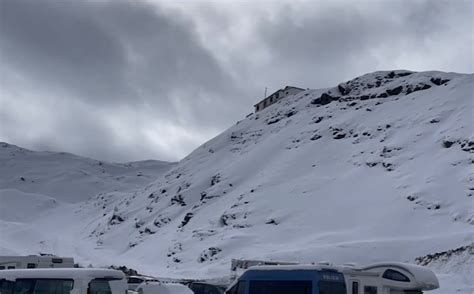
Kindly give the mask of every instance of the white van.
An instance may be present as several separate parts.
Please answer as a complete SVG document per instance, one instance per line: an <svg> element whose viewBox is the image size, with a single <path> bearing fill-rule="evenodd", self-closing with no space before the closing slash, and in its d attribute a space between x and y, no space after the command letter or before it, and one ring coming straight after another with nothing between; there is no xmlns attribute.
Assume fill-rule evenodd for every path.
<svg viewBox="0 0 474 294"><path fill-rule="evenodd" d="M6 270L0 271L0 294L125 294L127 290L125 275L120 271L108 269L78 269L37 269L15 270Z"/></svg>

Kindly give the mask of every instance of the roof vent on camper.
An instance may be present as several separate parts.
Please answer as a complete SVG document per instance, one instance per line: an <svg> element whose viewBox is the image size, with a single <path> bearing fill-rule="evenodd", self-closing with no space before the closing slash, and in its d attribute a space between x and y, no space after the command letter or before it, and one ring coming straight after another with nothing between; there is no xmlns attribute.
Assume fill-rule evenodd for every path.
<svg viewBox="0 0 474 294"><path fill-rule="evenodd" d="M325 265L329 266L332 265L330 262L326 261L320 261L322 262L318 262L317 265Z"/></svg>
<svg viewBox="0 0 474 294"><path fill-rule="evenodd" d="M355 267L358 265L355 263L344 263L343 266L351 267Z"/></svg>

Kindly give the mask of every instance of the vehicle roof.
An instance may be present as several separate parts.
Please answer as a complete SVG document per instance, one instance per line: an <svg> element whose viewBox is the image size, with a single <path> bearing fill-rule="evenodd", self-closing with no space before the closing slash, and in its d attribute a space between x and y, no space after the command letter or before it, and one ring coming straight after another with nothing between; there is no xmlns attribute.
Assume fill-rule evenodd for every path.
<svg viewBox="0 0 474 294"><path fill-rule="evenodd" d="M305 265L299 264L301 265L261 265L249 267L247 271L251 271L255 270L260 271L271 271L275 270L282 271L307 270L305 271L338 271L340 267L336 267L328 265Z"/></svg>
<svg viewBox="0 0 474 294"><path fill-rule="evenodd" d="M140 290L141 289L144 293L148 293L179 294L190 294L194 293L187 287L181 284L175 283L170 283L150 282L144 282L137 287L136 291Z"/></svg>
<svg viewBox="0 0 474 294"><path fill-rule="evenodd" d="M200 281L193 281L189 283L192 284L201 284L215 286L222 287L226 287L226 285L225 284L221 284L212 282Z"/></svg>
<svg viewBox="0 0 474 294"><path fill-rule="evenodd" d="M439 282L434 272L428 268L421 266L412 264L393 262L387 263L377 263L358 268L362 271L377 271L381 273L387 269L400 269L405 271L412 275L413 284L414 283L427 290L431 289L435 289L439 287Z"/></svg>
<svg viewBox="0 0 474 294"><path fill-rule="evenodd" d="M69 279L74 278L78 279L97 278L104 278L123 279L125 276L123 272L117 270L107 269L85 268L55 268L51 269L20 269L4 270L0 271L0 279L14 280L16 279L39 278L46 278Z"/></svg>
<svg viewBox="0 0 474 294"><path fill-rule="evenodd" d="M132 275L131 276L127 276L127 278L135 278L145 280L154 280L158 281L158 279L154 277L148 276Z"/></svg>

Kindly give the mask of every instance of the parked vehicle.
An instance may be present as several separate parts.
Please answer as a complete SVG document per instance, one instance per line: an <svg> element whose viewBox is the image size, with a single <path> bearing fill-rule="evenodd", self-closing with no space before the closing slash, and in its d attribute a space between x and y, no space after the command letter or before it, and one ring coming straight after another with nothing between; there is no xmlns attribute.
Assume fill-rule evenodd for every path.
<svg viewBox="0 0 474 294"><path fill-rule="evenodd" d="M225 286L217 285L201 282L192 282L188 284L188 286L194 293L195 294L224 294L226 288Z"/></svg>
<svg viewBox="0 0 474 294"><path fill-rule="evenodd" d="M127 288L124 274L120 271L108 269L36 269L8 270L0 271L0 294L84 294L125 294Z"/></svg>
<svg viewBox="0 0 474 294"><path fill-rule="evenodd" d="M348 286L348 294L359 294L363 293L372 294L420 294L424 291L433 290L439 288L439 283L435 274L429 269L425 267L403 263L379 263L361 267L345 267L340 269L344 274L346 282Z"/></svg>
<svg viewBox="0 0 474 294"><path fill-rule="evenodd" d="M334 269L325 269L315 266L303 266L297 265L293 266L285 265L280 266L262 266L252 267L244 272L230 287L225 294L346 294L346 285L343 274Z"/></svg>
<svg viewBox="0 0 474 294"><path fill-rule="evenodd" d="M187 287L181 284L173 283L151 282L145 281L136 288L136 293L141 294L193 294L193 291Z"/></svg>
<svg viewBox="0 0 474 294"><path fill-rule="evenodd" d="M49 268L74 268L74 259L69 257L60 257L48 255L46 256L28 255L30 256L0 256L0 270L11 269Z"/></svg>
<svg viewBox="0 0 474 294"><path fill-rule="evenodd" d="M303 265L262 266L252 267L244 272L229 288L225 293L230 294L421 294L425 291L439 288L439 283L434 273L430 270L421 266L399 263L381 263L362 267L349 266Z"/></svg>
<svg viewBox="0 0 474 294"><path fill-rule="evenodd" d="M159 282L156 278L145 276L128 276L127 279L128 290L136 290L138 286L144 282L148 281L149 282Z"/></svg>

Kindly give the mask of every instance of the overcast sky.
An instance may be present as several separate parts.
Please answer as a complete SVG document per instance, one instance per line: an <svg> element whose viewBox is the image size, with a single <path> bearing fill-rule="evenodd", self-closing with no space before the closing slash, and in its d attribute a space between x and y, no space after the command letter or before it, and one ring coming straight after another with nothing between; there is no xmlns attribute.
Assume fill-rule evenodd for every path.
<svg viewBox="0 0 474 294"><path fill-rule="evenodd" d="M0 140L35 150L66 151L99 159L119 162L145 159L178 160L252 111L254 103L262 98L266 85L271 92L287 84L307 88L329 87L362 74L378 70L398 69L473 72L473 1L412 0L370 1L351 0L343 1L287 0L267 1L245 0L186 1L56 0L0 0Z"/></svg>

